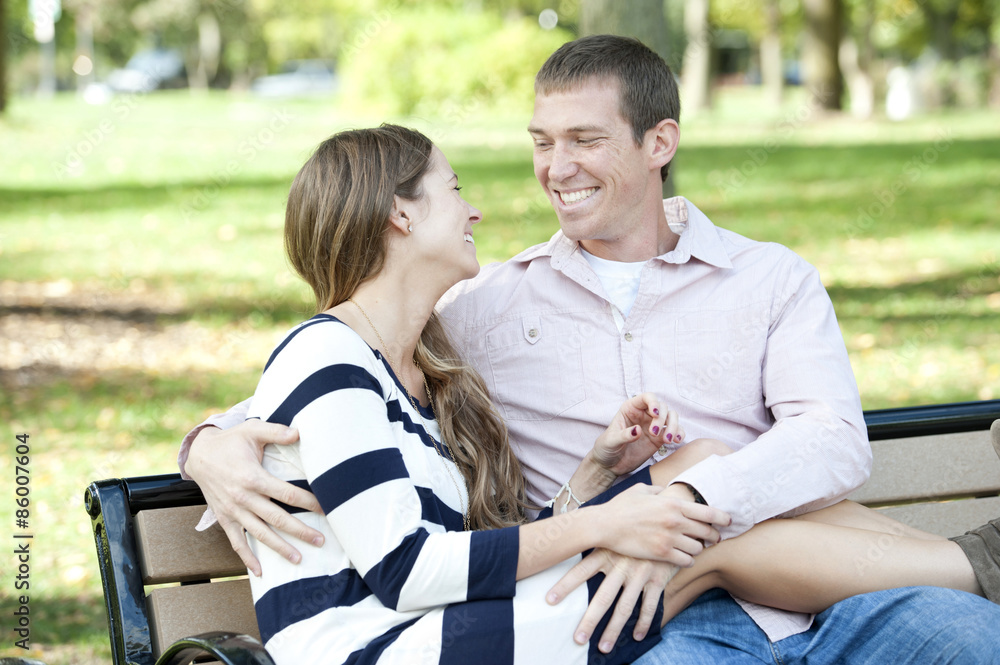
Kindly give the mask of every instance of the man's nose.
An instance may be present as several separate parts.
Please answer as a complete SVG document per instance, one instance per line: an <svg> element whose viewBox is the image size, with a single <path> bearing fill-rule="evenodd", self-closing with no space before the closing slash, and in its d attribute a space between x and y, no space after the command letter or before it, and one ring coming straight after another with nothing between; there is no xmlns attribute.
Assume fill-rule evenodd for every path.
<svg viewBox="0 0 1000 665"><path fill-rule="evenodd" d="M549 180L564 181L573 176L578 171L578 165L574 151L565 145L556 144L553 148L549 168Z"/></svg>

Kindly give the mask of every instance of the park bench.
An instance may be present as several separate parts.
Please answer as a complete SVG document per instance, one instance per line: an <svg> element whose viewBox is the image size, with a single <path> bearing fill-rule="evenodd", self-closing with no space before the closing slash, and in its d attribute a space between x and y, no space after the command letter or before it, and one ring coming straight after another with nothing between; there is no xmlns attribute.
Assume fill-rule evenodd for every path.
<svg viewBox="0 0 1000 665"><path fill-rule="evenodd" d="M260 644L246 571L218 524L203 533L194 531L205 502L195 483L170 475L104 480L92 483L86 491L86 507L91 517L102 577L114 665L167 663L179 665L201 654L230 665L273 662ZM864 413L875 458L870 481L850 497L910 525L942 535L957 535L1000 515L1000 463L992 450L990 436L1000 438L1000 400L892 409Z"/></svg>

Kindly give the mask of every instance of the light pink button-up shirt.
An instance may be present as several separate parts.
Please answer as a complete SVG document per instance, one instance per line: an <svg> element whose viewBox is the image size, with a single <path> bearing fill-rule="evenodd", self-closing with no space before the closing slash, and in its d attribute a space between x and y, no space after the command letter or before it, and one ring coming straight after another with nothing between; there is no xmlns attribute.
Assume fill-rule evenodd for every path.
<svg viewBox="0 0 1000 665"><path fill-rule="evenodd" d="M830 300L814 268L781 245L756 242L717 227L688 200L678 197L664 201L667 219L680 238L674 250L646 262L633 306L620 331L600 281L574 243L557 231L549 242L530 248L509 261L484 267L479 276L456 286L438 305L459 351L482 374L509 427L513 445L527 479L529 498L538 505L547 501L570 476L626 398L647 391L660 395L679 414L689 440L707 436L726 442L736 453L706 460L677 478L697 488L709 504L731 514L732 526L720 529L724 538L734 537L770 517L796 515L833 504L865 482L872 460L857 388ZM810 617L740 602L773 641L801 631L810 625ZM206 422L226 427L243 419L245 406ZM191 434L182 445L181 463L186 456Z"/></svg>

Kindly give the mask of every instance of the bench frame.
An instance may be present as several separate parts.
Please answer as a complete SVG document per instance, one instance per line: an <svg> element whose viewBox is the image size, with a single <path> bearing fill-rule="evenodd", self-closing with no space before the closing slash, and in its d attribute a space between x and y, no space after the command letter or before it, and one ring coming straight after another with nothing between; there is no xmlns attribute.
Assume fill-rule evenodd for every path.
<svg viewBox="0 0 1000 665"><path fill-rule="evenodd" d="M205 633L175 642L157 659L152 647L150 626L134 522L135 515L144 510L204 505L206 501L195 482L181 479L179 473L153 476L103 480L92 483L85 492L85 506L91 518L101 575L114 665L178 665L189 662L196 656L207 654L226 665L274 665L273 661L257 640L251 637L223 632Z"/></svg>
<svg viewBox="0 0 1000 665"><path fill-rule="evenodd" d="M87 488L85 496L86 508L91 518L101 573L114 665L182 665L197 656L207 654L227 665L273 665L273 661L255 638L229 633L206 633L178 641L166 649L158 660L152 649L150 624L133 519L142 510L200 505L206 502L194 481L181 480L179 473L163 475L96 481ZM928 435L989 430L992 422L1000 418L1000 400L890 409L865 412L865 417L870 439L874 441Z"/></svg>

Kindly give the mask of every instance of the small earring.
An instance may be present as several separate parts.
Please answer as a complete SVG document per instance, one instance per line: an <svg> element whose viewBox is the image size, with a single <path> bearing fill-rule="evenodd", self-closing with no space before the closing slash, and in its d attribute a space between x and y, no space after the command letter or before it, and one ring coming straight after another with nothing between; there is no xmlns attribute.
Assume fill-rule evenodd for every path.
<svg viewBox="0 0 1000 665"><path fill-rule="evenodd" d="M413 231L412 224L408 225L408 231L411 232Z"/></svg>

